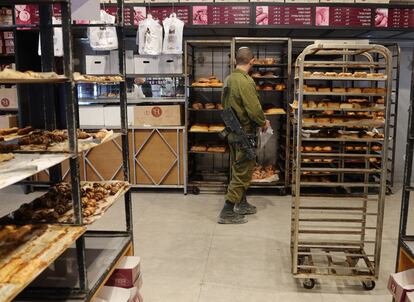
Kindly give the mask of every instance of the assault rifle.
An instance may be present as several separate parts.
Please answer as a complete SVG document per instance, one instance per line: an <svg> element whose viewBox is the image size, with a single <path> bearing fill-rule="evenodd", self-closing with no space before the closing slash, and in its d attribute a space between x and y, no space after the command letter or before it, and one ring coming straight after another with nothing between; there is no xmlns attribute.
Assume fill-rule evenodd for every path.
<svg viewBox="0 0 414 302"><path fill-rule="evenodd" d="M255 149L256 147L255 136L246 134L233 110L231 108L223 109L221 116L226 126L226 127L220 134L221 138L226 138L230 133L234 133L236 137L236 142L244 153L243 157L234 163L238 164L245 161L255 159L256 157Z"/></svg>

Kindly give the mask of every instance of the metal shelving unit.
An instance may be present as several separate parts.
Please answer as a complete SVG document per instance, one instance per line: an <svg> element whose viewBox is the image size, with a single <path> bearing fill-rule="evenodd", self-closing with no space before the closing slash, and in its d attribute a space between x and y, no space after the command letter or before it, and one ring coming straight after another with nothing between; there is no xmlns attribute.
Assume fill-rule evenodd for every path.
<svg viewBox="0 0 414 302"><path fill-rule="evenodd" d="M410 217L412 217L412 209L411 205L412 193L414 191L414 187L412 177L414 154L414 77L414 69L413 67L411 79L411 87L409 105L410 103L407 135L407 142L405 156L404 174L402 196L398 243L396 267L396 272L400 272L409 269L414 268L414 236L412 233L412 223Z"/></svg>
<svg viewBox="0 0 414 302"><path fill-rule="evenodd" d="M236 51L239 47L246 46L250 47L253 51L257 59L272 58L276 59L276 63L272 64L254 64L252 72L260 72L271 71L275 76L253 77L258 85L270 85L274 88L278 84L283 84L287 87L282 91L274 90L258 90L259 98L263 107L269 105L284 109L287 114L279 115L267 115L266 118L270 120L275 134L263 149L258 150L258 156L257 160L260 165L271 165L275 166L278 172L279 180L275 182L265 183L252 182L251 188L270 189L276 189L280 190L281 194L285 194L290 185L289 173L290 149L290 115L289 101L291 98L291 86L292 42L290 38L269 38L237 37L232 39L232 62L234 62ZM234 64L231 68L234 69Z"/></svg>
<svg viewBox="0 0 414 302"><path fill-rule="evenodd" d="M365 289L372 290L379 275L381 248L381 244L386 186L388 150L390 129L389 125L391 101L392 73L392 54L385 46L354 41L318 41L314 44L306 47L296 60L295 71L295 98L293 126L294 140L293 176L292 235L291 239L292 259L292 272L295 278L305 279L304 287L313 288L316 279L323 278L354 280L361 281ZM373 73L380 57L385 67L386 80L380 79L387 93L383 96L385 105L384 120L378 119L381 123L375 126L384 139L373 142L358 134L350 140L344 139L338 142L335 130L373 130L374 126L371 122L364 124L370 117L365 116L362 120L348 115L338 115L331 112L312 111L312 106L303 109L304 102L328 102L325 92L304 93L305 85L313 86L320 85L327 87L376 87L380 84L375 81L366 81L362 78L345 81L334 79L322 81L316 77L304 78L304 71L348 72L348 65L355 67L353 63L362 59L367 63L357 65L358 69L351 72L364 70ZM326 142L303 140L304 132L312 130L320 137L326 138ZM326 198L321 197L324 187L341 189L342 193ZM304 188L319 187L319 198L304 197ZM375 105L377 99L371 95L357 94L364 97L367 108ZM352 95L342 95L329 102L348 103ZM348 122L335 124L334 118L348 119ZM306 123L311 119L324 118L320 123ZM338 66L331 63L338 60ZM315 63L308 60L321 61Z"/></svg>
<svg viewBox="0 0 414 302"><path fill-rule="evenodd" d="M61 256L56 260L68 266L74 266L72 275L62 284L55 283L56 277L50 271L46 270L42 273L40 272L48 267L43 265L33 277L39 276L29 286L30 279L25 286L29 285L16 299L47 297L51 299L66 299L71 298L89 301L111 273L119 259L126 254L133 254L133 235L132 208L130 191L129 190L122 196L125 204L125 231L88 231L82 236L73 237L74 242L76 238L76 246L69 249L70 243L59 249ZM21 173L13 173L14 179L2 183L2 187L9 185L54 166L68 159L70 168L70 179L72 194L72 203L74 214L74 223L60 227L79 229L83 233L86 229L83 225L79 160L80 162L79 147L77 138L78 118L77 85L73 78L73 57L71 7L71 2L67 0L6 0L1 3L5 5L28 4L32 3L39 5L40 17L40 25L32 27L40 29L42 36L42 72L53 71L56 67L54 65L52 37L53 33L51 22L51 4L60 4L62 16L62 25L64 54L63 59L63 69L65 78L54 84L64 89L66 119L68 135L69 151L63 154L17 154L16 159L19 165L24 165L24 160L28 163ZM129 181L128 129L127 114L126 84L122 80L119 84L119 102L120 106L123 164L122 168L125 181ZM119 44L119 71L120 75L125 75L124 44L124 15L124 1L118 0L117 24L112 25L116 27ZM95 251L95 246L90 244L91 240L97 240L103 243L118 242L117 244L103 246L101 253L90 256L91 251ZM43 87L48 90L54 86L49 83L57 82L52 80ZM44 85L33 80L24 85ZM0 169L0 175L4 172L8 169ZM51 263L55 259L50 259Z"/></svg>
<svg viewBox="0 0 414 302"><path fill-rule="evenodd" d="M191 85L197 78L206 77L213 75L223 82L230 72L230 64L231 40L187 40L185 43L185 67L187 94L189 99L187 122L188 128L194 123L204 123L208 124L213 123L221 124L222 122L220 114L221 110L214 109L192 110L190 105L196 101L203 103L221 103L221 87L192 87ZM188 130L188 148L185 150L188 155L188 182L189 190L195 194L202 192L224 192L227 186L229 179L229 156L228 152L221 153L211 152L196 153L191 151L191 146L195 144L211 144L226 145L227 142L219 138L218 133L213 132L199 133L191 132Z"/></svg>

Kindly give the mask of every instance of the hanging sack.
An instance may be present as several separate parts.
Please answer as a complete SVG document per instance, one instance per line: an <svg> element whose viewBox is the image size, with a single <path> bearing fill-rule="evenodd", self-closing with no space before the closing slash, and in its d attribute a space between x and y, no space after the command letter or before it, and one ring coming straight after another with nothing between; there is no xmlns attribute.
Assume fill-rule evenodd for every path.
<svg viewBox="0 0 414 302"><path fill-rule="evenodd" d="M138 28L136 41L138 46L139 54L142 55L159 55L162 50L162 26L158 22L154 20L151 14L148 14L146 19L140 22Z"/></svg>
<svg viewBox="0 0 414 302"><path fill-rule="evenodd" d="M165 36L164 34L163 53L166 54L182 54L183 31L184 23L183 21L177 18L175 13L173 13L163 21L164 30Z"/></svg>
<svg viewBox="0 0 414 302"><path fill-rule="evenodd" d="M63 55L63 37L62 28L60 27L55 27L53 30L53 36L54 56L57 57L62 57ZM57 24L61 24L61 19L57 19L56 17L52 17L52 22L54 25ZM39 34L38 53L39 56L41 56L41 43L40 32Z"/></svg>
<svg viewBox="0 0 414 302"><path fill-rule="evenodd" d="M118 41L116 29L115 27L88 27L88 35L90 43L91 48L96 51L105 51L114 50L118 49ZM115 16L108 14L105 10L101 10L100 14L101 20L99 21L91 21L91 24L115 24Z"/></svg>

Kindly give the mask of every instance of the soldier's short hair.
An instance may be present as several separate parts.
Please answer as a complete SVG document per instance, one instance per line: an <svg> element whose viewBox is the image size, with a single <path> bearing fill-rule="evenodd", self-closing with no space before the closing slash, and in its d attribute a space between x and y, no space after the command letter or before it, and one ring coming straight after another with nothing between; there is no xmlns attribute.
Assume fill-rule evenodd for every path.
<svg viewBox="0 0 414 302"><path fill-rule="evenodd" d="M239 65L245 65L249 63L254 57L252 50L248 47L241 47L237 50L236 57L236 64Z"/></svg>

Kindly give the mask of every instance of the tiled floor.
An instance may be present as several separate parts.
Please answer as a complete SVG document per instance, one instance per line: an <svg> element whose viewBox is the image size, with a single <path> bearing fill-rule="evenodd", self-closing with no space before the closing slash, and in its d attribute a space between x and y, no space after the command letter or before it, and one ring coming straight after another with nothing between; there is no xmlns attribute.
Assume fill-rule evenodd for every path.
<svg viewBox="0 0 414 302"><path fill-rule="evenodd" d="M370 292L364 291L359 283L346 281L331 281L321 280L313 290L306 290L290 274L290 197L264 196L250 196L250 201L258 206L259 213L251 217L246 225L216 225L216 217L222 205L222 195L191 195L185 196L180 193L141 193L133 195L135 239L135 252L142 257L142 269L144 278L143 295L146 302L235 302L316 301L372 301L379 302L392 300L386 289L386 283L389 273L394 270L396 251L396 242L399 219L400 193L387 197L382 258L381 278L377 283L376 289ZM122 228L123 205L119 202L110 210L110 214L96 224L93 228ZM12 208L16 206L9 203L7 207ZM0 200L5 200L3 196L0 191Z"/></svg>

